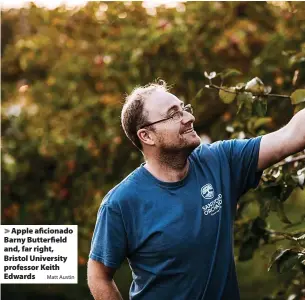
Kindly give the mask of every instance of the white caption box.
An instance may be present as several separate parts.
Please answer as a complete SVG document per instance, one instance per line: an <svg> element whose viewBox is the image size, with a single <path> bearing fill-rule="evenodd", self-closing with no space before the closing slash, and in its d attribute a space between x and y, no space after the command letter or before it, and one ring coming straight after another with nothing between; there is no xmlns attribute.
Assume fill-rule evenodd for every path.
<svg viewBox="0 0 305 300"><path fill-rule="evenodd" d="M69 284L78 282L78 231L77 225L2 225L0 228L0 262L1 267L0 278L0 283L18 283L33 284L38 283L58 284L60 283Z"/></svg>

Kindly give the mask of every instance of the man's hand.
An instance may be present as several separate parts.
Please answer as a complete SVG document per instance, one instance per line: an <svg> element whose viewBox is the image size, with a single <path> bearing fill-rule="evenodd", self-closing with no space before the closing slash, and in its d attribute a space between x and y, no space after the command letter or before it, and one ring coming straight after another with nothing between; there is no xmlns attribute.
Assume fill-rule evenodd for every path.
<svg viewBox="0 0 305 300"><path fill-rule="evenodd" d="M258 164L258 170L263 170L268 167L280 161L286 157L290 155L294 154L305 149L305 108L296 114L290 121L287 125L280 129L272 133L267 134L262 137L260 148Z"/></svg>
<svg viewBox="0 0 305 300"><path fill-rule="evenodd" d="M89 259L88 264L87 277L88 275L88 285L91 292L95 300L123 300L123 299L113 279L116 270L108 267L101 263L91 259Z"/></svg>

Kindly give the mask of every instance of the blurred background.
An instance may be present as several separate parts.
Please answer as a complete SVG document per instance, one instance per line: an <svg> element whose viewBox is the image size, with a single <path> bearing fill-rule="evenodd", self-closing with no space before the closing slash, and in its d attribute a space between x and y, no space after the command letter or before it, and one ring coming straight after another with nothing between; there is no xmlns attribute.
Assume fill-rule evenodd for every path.
<svg viewBox="0 0 305 300"><path fill-rule="evenodd" d="M173 86L171 92L194 106L196 120L195 127L204 143L232 137L230 127L235 119L237 108L235 103L224 104L215 91L203 88L208 82L203 72L221 72L228 68L238 70L233 77L226 79L228 84L235 84L257 76L273 88L273 93L288 94L305 84L305 2L195 2L159 1L130 2L42 1L35 2L3 2L1 10L1 54L2 184L2 224L75 224L79 226L79 276L77 285L1 285L3 299L83 299L92 299L86 281L86 266L97 210L105 194L143 161L141 153L126 139L120 124L120 112L125 96L137 86L146 84L160 77ZM266 271L270 256L279 245L270 244L257 247L249 259L236 261L242 299L285 299L282 291L293 276L290 272L282 274ZM294 113L289 99L274 99L268 102L268 122L254 134L262 134L279 128L288 122ZM304 228L305 193L297 188L285 203L286 215L296 224L293 229ZM131 274L127 260L114 277L124 299L128 299ZM269 227L280 230L285 226L274 212L267 219ZM252 220L259 212L254 200L243 215L244 220ZM252 137L246 130L242 137ZM239 243L235 248L238 257Z"/></svg>

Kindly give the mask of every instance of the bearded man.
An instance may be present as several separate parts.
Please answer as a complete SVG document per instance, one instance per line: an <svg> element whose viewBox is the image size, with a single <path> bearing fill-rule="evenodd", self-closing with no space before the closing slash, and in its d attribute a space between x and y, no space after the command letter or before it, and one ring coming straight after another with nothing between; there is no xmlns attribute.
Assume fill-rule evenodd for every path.
<svg viewBox="0 0 305 300"><path fill-rule="evenodd" d="M286 157L305 149L305 109L296 114L286 126L275 132L254 138L218 141L210 144L203 144L193 127L195 119L191 105L186 105L174 95L168 92L165 82L137 88L127 97L121 113L122 126L127 136L144 155L145 162L109 192L103 200L99 209L88 261L88 285L95 299L123 299L113 279L114 274L126 257L132 271L133 280L130 289L130 299L159 300L168 299L195 300L240 299L233 252L233 225L238 199L251 188L255 188L258 184L263 170Z"/></svg>

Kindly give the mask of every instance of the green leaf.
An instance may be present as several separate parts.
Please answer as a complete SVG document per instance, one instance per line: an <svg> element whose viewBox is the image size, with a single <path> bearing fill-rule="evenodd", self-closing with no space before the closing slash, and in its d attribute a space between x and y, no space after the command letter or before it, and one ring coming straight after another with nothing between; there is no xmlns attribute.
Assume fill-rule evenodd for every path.
<svg viewBox="0 0 305 300"><path fill-rule="evenodd" d="M302 52L301 52L297 53L297 54L290 57L289 61L289 65L292 66L295 64L301 63L305 61L305 54Z"/></svg>
<svg viewBox="0 0 305 300"><path fill-rule="evenodd" d="M223 87L224 89L229 91L229 92L222 90L219 91L219 96L222 101L227 104L232 103L236 97L235 88L233 87Z"/></svg>
<svg viewBox="0 0 305 300"><path fill-rule="evenodd" d="M305 240L305 234L302 235L298 237L297 236L297 240Z"/></svg>
<svg viewBox="0 0 305 300"><path fill-rule="evenodd" d="M292 223L288 218L285 213L283 203L279 201L276 201L276 208L277 214L281 221L286 224L292 224Z"/></svg>
<svg viewBox="0 0 305 300"><path fill-rule="evenodd" d="M299 89L297 90L296 90L292 93L290 97L291 99L291 103L294 105L298 104L302 102L305 102L305 89Z"/></svg>
<svg viewBox="0 0 305 300"><path fill-rule="evenodd" d="M295 114L300 111L300 110L305 109L305 102L301 102L303 103L300 103L296 105L295 104L294 113Z"/></svg>
<svg viewBox="0 0 305 300"><path fill-rule="evenodd" d="M245 93L238 94L237 97L237 101L238 109L237 114L239 114L243 119L247 119L252 116L252 100L253 94L248 92L243 92Z"/></svg>
<svg viewBox="0 0 305 300"><path fill-rule="evenodd" d="M266 231L265 229L267 225L266 221L262 218L260 217L256 217L253 222L251 228L251 232L257 236L262 237L265 235Z"/></svg>
<svg viewBox="0 0 305 300"><path fill-rule="evenodd" d="M237 96L237 103L238 105L242 103L252 103L252 100L253 94L248 92L242 92L244 93L239 93Z"/></svg>
<svg viewBox="0 0 305 300"><path fill-rule="evenodd" d="M277 249L273 254L270 260L269 267L268 266L268 271L270 271L274 265L274 263L282 257L285 253L290 251L290 249Z"/></svg>
<svg viewBox="0 0 305 300"><path fill-rule="evenodd" d="M280 196L280 200L283 202L285 202L290 196L294 189L294 187L290 185L284 185L281 192Z"/></svg>
<svg viewBox="0 0 305 300"><path fill-rule="evenodd" d="M272 257L268 270L269 272L270 270L275 263L277 267L277 271L280 273L291 270L296 264L299 264L299 258L300 254L302 257L302 249L294 248L290 249L280 249L276 251Z"/></svg>
<svg viewBox="0 0 305 300"><path fill-rule="evenodd" d="M260 237L252 235L251 235L243 242L240 248L240 250L238 260L241 261L245 261L249 260L253 257L254 253L254 251L258 248L259 244Z"/></svg>
<svg viewBox="0 0 305 300"><path fill-rule="evenodd" d="M268 199L264 199L258 203L260 203L260 217L263 219L268 217L270 210L271 201Z"/></svg>
<svg viewBox="0 0 305 300"><path fill-rule="evenodd" d="M263 101L255 101L253 104L253 110L254 112L257 116L262 117L266 115L267 111L267 101L265 100L261 100Z"/></svg>
<svg viewBox="0 0 305 300"><path fill-rule="evenodd" d="M265 87L262 81L257 77L254 78L248 82L247 83L245 87L245 90L255 94L263 94L265 90Z"/></svg>
<svg viewBox="0 0 305 300"><path fill-rule="evenodd" d="M295 265L299 263L299 258L297 253L289 252L289 256L288 253L279 261L278 265L278 269L279 273L282 273L291 270Z"/></svg>
<svg viewBox="0 0 305 300"><path fill-rule="evenodd" d="M203 88L201 88L196 94L194 98L194 100L195 100L201 97L203 93Z"/></svg>
<svg viewBox="0 0 305 300"><path fill-rule="evenodd" d="M297 171L297 174L292 174L291 177L296 184L297 182L297 185L301 188L303 188L305 185L305 168L302 169Z"/></svg>
<svg viewBox="0 0 305 300"><path fill-rule="evenodd" d="M254 129L258 129L258 128L263 126L266 125L270 125L272 122L272 118L270 117L262 117L264 118L259 118L259 119L255 121L254 125Z"/></svg>
<svg viewBox="0 0 305 300"><path fill-rule="evenodd" d="M235 69L234 69L228 68L230 69L227 69L224 71L218 74L218 76L219 74L221 78L224 79L231 76L237 76L242 74L241 72Z"/></svg>

